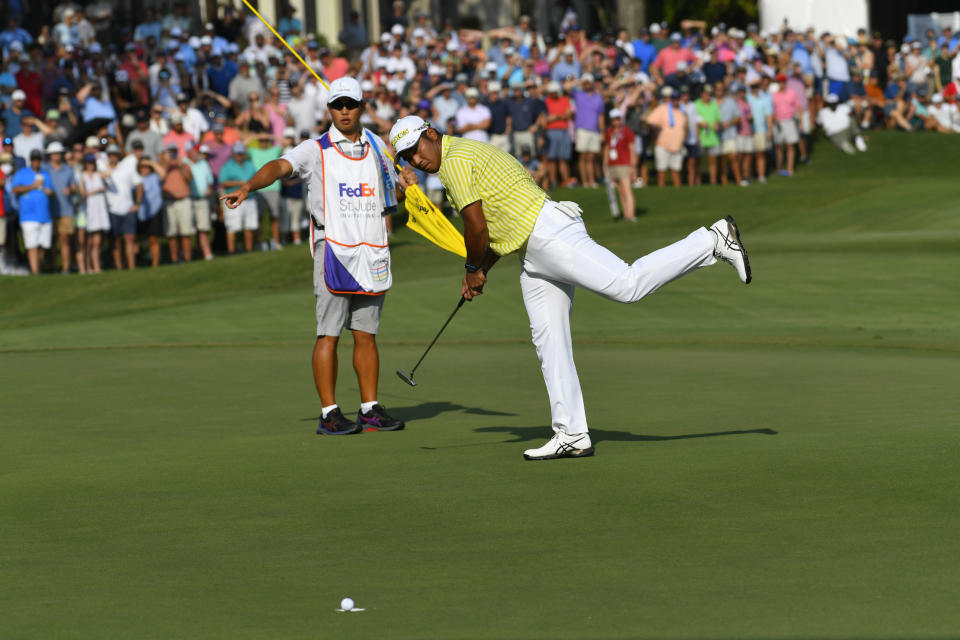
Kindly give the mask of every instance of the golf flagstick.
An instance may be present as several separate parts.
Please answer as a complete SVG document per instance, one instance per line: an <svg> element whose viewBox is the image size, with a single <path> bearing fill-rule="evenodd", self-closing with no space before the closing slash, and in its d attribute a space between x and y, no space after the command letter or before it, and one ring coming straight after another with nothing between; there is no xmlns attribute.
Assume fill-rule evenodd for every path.
<svg viewBox="0 0 960 640"><path fill-rule="evenodd" d="M409 216L407 226L441 248L465 258L467 254L463 236L436 207L416 184L409 187L404 191L408 201L407 209ZM324 87L329 91L329 86L323 79L262 16L247 0L242 0L245 5L296 58L314 77ZM385 148L384 150L399 172L401 168Z"/></svg>

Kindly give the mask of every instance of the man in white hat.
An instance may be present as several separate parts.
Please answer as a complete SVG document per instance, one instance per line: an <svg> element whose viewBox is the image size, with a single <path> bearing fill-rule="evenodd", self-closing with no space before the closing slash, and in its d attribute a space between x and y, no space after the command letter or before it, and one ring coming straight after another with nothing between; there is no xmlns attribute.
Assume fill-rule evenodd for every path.
<svg viewBox="0 0 960 640"><path fill-rule="evenodd" d="M388 431L404 429L404 422L389 416L377 400L379 358L376 341L385 294L392 284L387 231L383 216L396 205L396 176L382 141L359 123L364 104L360 83L347 75L331 82L327 105L333 122L329 131L317 139L307 140L262 167L245 183L223 198L227 207L236 208L255 191L280 180L299 176L306 186L308 211L312 219L311 246L314 257L314 292L316 297L317 337L313 352L313 374L323 410L316 433L326 435L356 434L366 429ZM356 422L346 417L338 406L335 396L337 364L337 344L343 328L352 330L354 342L353 360L359 383L361 403Z"/></svg>
<svg viewBox="0 0 960 640"><path fill-rule="evenodd" d="M593 455L578 377L573 359L570 323L575 286L580 286L618 302L636 302L671 281L698 268L723 260L733 264L742 283L751 281L749 265L733 217L727 216L708 229L701 227L682 240L628 264L589 238L577 203L552 201L517 160L489 144L440 134L418 116L407 116L396 122L389 137L399 157L413 165L402 169L399 179L402 188L418 182L413 168L438 174L450 201L463 218L467 256L461 294L468 300L482 294L488 272L501 256L519 252L521 263L521 288L551 405L553 436L546 445L523 452L528 461Z"/></svg>

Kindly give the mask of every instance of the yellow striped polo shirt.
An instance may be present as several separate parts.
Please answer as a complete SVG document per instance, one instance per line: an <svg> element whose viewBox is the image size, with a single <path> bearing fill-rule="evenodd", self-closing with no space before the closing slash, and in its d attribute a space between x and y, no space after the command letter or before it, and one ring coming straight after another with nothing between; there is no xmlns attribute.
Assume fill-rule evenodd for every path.
<svg viewBox="0 0 960 640"><path fill-rule="evenodd" d="M442 140L442 153L439 178L446 190L448 199L457 212L477 201L481 201L488 230L490 248L501 256L515 251L523 245L531 234L540 211L547 197L523 166L513 157L490 144L462 138L443 135Z"/></svg>

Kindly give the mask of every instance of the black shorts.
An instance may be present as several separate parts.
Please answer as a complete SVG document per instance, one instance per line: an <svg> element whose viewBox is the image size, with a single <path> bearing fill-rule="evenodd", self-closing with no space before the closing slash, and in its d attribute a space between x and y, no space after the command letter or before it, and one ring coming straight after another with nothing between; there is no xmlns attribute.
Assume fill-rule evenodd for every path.
<svg viewBox="0 0 960 640"><path fill-rule="evenodd" d="M164 236L163 214L163 210L161 209L152 217L144 221L140 221L137 226L138 232L141 236Z"/></svg>

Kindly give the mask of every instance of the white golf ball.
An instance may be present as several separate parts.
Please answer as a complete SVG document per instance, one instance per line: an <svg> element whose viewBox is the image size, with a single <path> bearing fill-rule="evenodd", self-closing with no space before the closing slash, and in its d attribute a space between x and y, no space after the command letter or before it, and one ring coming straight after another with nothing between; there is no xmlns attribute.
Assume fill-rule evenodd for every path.
<svg viewBox="0 0 960 640"><path fill-rule="evenodd" d="M350 611L354 608L355 604L352 598L347 597L342 600L340 604L342 610L346 611Z"/></svg>

